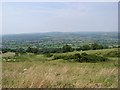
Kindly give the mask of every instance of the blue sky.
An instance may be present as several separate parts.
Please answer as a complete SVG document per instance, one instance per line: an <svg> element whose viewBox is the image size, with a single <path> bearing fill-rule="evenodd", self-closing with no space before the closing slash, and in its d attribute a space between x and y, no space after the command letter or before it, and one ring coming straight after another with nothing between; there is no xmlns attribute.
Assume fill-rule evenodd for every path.
<svg viewBox="0 0 120 90"><path fill-rule="evenodd" d="M117 31L118 29L118 12L117 7L118 9L117 2L81 2L77 3L69 2L70 3L64 2L25 2L5 2L7 3L3 3L3 8L2 12L3 18L3 34L23 33L27 33L44 32L75 32L90 31L101 31L108 32Z"/></svg>

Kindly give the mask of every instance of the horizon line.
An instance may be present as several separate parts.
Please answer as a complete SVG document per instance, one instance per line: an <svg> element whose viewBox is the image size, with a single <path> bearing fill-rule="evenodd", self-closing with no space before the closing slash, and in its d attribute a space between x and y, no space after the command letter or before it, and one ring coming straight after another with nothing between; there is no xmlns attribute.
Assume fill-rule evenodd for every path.
<svg viewBox="0 0 120 90"><path fill-rule="evenodd" d="M3 34L4 33L0 34L1 35L14 35L27 34L35 34L39 33L37 34L42 33L73 33L86 32L90 32L88 33L92 32L90 33L95 32L99 32L104 33L102 32L106 33L113 32L117 32L118 34L118 31L79 31L75 32L77 31L73 32L75 31L67 32L62 32L55 31L51 32L32 32L20 33L15 33Z"/></svg>

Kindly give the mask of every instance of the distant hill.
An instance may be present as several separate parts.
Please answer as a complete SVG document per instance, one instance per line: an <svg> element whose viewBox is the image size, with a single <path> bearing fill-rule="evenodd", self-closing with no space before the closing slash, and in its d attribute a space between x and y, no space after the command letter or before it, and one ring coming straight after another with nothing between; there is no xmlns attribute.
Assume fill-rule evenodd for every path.
<svg viewBox="0 0 120 90"><path fill-rule="evenodd" d="M2 36L3 44L4 47L16 48L17 47L25 47L30 45L35 46L37 46L41 48L47 48L60 47L64 45L62 44L72 44L76 46L76 47L84 44L88 44L96 42L104 45L108 45L112 46L113 45L117 45L118 43L118 33L116 32L49 32L47 33L34 33L22 34L18 34L4 35Z"/></svg>
<svg viewBox="0 0 120 90"><path fill-rule="evenodd" d="M3 40L38 40L45 39L49 37L49 39L55 39L53 38L62 39L60 38L65 39L75 39L81 37L89 37L93 39L99 38L98 39L102 38L106 39L104 38L118 38L118 33L116 32L49 32L47 33L34 33L20 34L9 34L11 35L7 34L9 35L4 35L2 36ZM73 36L75 37L70 37Z"/></svg>

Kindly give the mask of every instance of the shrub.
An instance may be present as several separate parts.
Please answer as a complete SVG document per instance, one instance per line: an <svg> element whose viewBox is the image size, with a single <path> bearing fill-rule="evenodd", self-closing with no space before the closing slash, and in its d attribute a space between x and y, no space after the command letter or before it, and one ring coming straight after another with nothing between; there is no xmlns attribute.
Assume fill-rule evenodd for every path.
<svg viewBox="0 0 120 90"><path fill-rule="evenodd" d="M66 59L66 56L64 55L54 55L54 56L53 60L60 59Z"/></svg>
<svg viewBox="0 0 120 90"><path fill-rule="evenodd" d="M88 45L83 45L82 48L83 52L85 50L90 50L92 48Z"/></svg>
<svg viewBox="0 0 120 90"><path fill-rule="evenodd" d="M54 55L50 53L48 53L44 55L47 57L52 57Z"/></svg>
<svg viewBox="0 0 120 90"><path fill-rule="evenodd" d="M95 55L96 54L92 54L82 53L81 55L77 53L75 54L74 55L74 61L81 62L92 62L90 63L103 62L108 60L108 59L104 57Z"/></svg>
<svg viewBox="0 0 120 90"><path fill-rule="evenodd" d="M83 56L87 56L89 54L85 53L80 54Z"/></svg>
<svg viewBox="0 0 120 90"><path fill-rule="evenodd" d="M81 62L81 55L79 53L75 53L77 54L74 54L74 57L75 61Z"/></svg>
<svg viewBox="0 0 120 90"><path fill-rule="evenodd" d="M89 62L93 63L100 62L104 62L108 60L107 58L100 56L96 56L98 55L92 54L82 53L81 55L78 53L77 53L73 55L54 55L54 59L53 57L54 60L59 59L69 60L73 60L75 62L82 62L80 63L85 62Z"/></svg>
<svg viewBox="0 0 120 90"><path fill-rule="evenodd" d="M62 49L63 54L65 52L69 52L73 51L72 47L66 44L66 46L65 44L62 48Z"/></svg>
<svg viewBox="0 0 120 90"><path fill-rule="evenodd" d="M94 63L99 62L107 61L108 59L104 57L95 55L96 54L88 54L90 55L82 56L82 60L80 61L86 62L90 62Z"/></svg>

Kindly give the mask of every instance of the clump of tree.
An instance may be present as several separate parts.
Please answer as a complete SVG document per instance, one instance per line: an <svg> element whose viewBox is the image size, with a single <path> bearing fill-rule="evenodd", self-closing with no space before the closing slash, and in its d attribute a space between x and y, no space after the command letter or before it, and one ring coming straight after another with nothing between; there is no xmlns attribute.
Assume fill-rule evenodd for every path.
<svg viewBox="0 0 120 90"><path fill-rule="evenodd" d="M104 48L103 45L99 45L98 43L94 43L91 45L91 49L94 50L99 49L103 49Z"/></svg>
<svg viewBox="0 0 120 90"><path fill-rule="evenodd" d="M66 52L72 52L74 49L70 46L66 44L66 45L63 46L61 50L61 52L65 53Z"/></svg>
<svg viewBox="0 0 120 90"><path fill-rule="evenodd" d="M61 48L43 48L38 50L40 51L38 53L42 54L53 53L60 53L61 52Z"/></svg>
<svg viewBox="0 0 120 90"><path fill-rule="evenodd" d="M81 50L85 51L86 50L90 50L92 48L88 45L83 45L81 48Z"/></svg>
<svg viewBox="0 0 120 90"><path fill-rule="evenodd" d="M15 51L15 56L19 56L27 52L26 51L26 50L22 48L20 48Z"/></svg>
<svg viewBox="0 0 120 90"><path fill-rule="evenodd" d="M109 47L105 45L101 45L97 43L94 43L90 45L85 45L81 46L75 50L79 51L82 50L83 51L88 50L92 50L103 49L107 49Z"/></svg>
<svg viewBox="0 0 120 90"><path fill-rule="evenodd" d="M45 56L48 57L52 57L54 55L50 53L46 53Z"/></svg>
<svg viewBox="0 0 120 90"><path fill-rule="evenodd" d="M6 53L10 51L10 49L6 48L2 48L2 53Z"/></svg>
<svg viewBox="0 0 120 90"><path fill-rule="evenodd" d="M75 49L70 46L66 44L65 46L64 44L62 48L42 48L40 49L36 47L30 46L26 49L20 48L16 49L2 48L2 53L11 52L20 53L24 53L28 52L29 53L40 54L55 53L61 53L70 52L74 51ZM101 45L100 45L96 43L91 44L93 45L85 45L81 46L75 50L80 51L83 50L81 51L89 50L104 49L109 47Z"/></svg>
<svg viewBox="0 0 120 90"><path fill-rule="evenodd" d="M39 50L37 47L28 47L26 51L26 52L38 54Z"/></svg>
<svg viewBox="0 0 120 90"><path fill-rule="evenodd" d="M19 49L14 49L6 48L2 48L2 53L13 52L15 52Z"/></svg>

